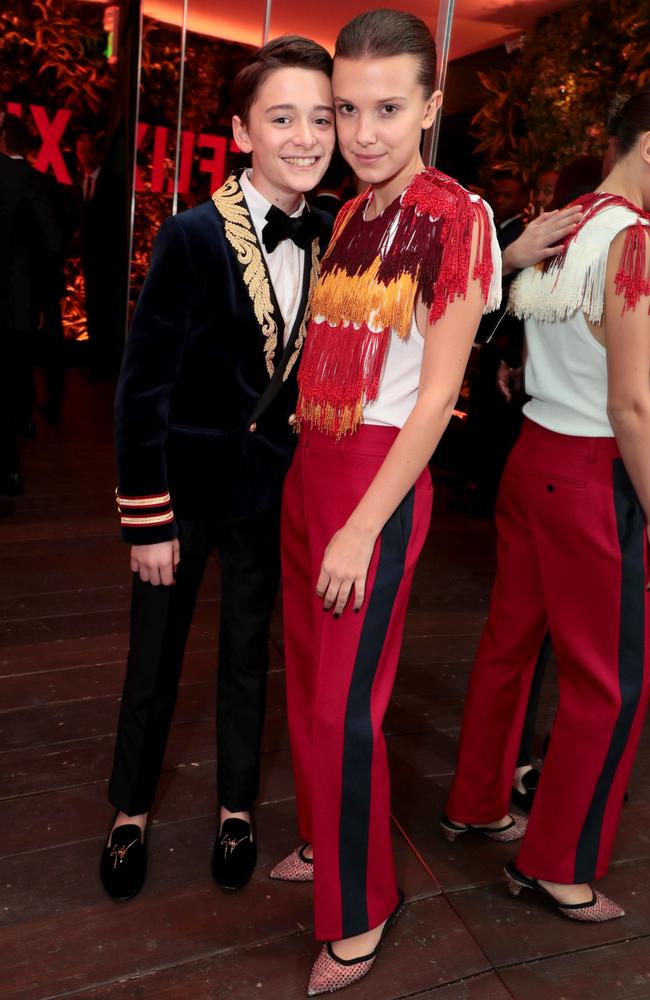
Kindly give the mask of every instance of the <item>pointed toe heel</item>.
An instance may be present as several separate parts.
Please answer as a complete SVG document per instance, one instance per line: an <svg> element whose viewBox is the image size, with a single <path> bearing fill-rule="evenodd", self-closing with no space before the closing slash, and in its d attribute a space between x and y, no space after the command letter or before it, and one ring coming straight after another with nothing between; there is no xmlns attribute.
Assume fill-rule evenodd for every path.
<svg viewBox="0 0 650 1000"><path fill-rule="evenodd" d="M373 966L388 933L394 925L403 908L405 898L402 891L398 889L398 903L385 922L380 938L373 952L355 959L341 959L334 952L330 941L326 942L312 968L307 991L309 997L336 992L352 985L366 976Z"/></svg>
<svg viewBox="0 0 650 1000"><path fill-rule="evenodd" d="M306 858L304 851L308 845L305 844L300 847L295 849L272 869L270 873L270 879L293 882L306 882L313 881L314 876L313 865L313 859Z"/></svg>
<svg viewBox="0 0 650 1000"><path fill-rule="evenodd" d="M461 834L469 832L479 833L491 840L502 843L508 843L522 839L526 831L528 821L527 817L509 815L509 822L503 827L496 829L485 825L467 824L462 825L454 822L445 814L441 819L440 824L444 837L449 843L453 843Z"/></svg>
<svg viewBox="0 0 650 1000"><path fill-rule="evenodd" d="M531 889L540 895L561 914L569 919L584 922L604 922L623 917L626 913L619 905L602 894L592 889L592 899L588 902L577 904L563 904L539 883L538 879L526 875L512 864L507 864L504 869L505 878L508 889L513 896L518 896L524 888Z"/></svg>
<svg viewBox="0 0 650 1000"><path fill-rule="evenodd" d="M504 869L507 887L510 893L513 897L517 897L521 894L523 886L512 876L507 869Z"/></svg>

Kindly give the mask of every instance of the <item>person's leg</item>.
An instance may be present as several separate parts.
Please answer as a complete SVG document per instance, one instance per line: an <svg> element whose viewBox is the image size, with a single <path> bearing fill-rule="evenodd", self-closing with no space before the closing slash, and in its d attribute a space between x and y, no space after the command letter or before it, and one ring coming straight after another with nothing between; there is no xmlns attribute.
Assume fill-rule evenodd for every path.
<svg viewBox="0 0 650 1000"><path fill-rule="evenodd" d="M457 769L447 805L447 816L457 824L489 824L501 819L507 813L525 712L537 656L547 627L544 598L535 542L531 533L526 506L525 473L531 447L529 437L524 433L514 448L505 471L496 511L498 536L497 553L497 574L492 594L488 620L481 637L466 699Z"/></svg>
<svg viewBox="0 0 650 1000"><path fill-rule="evenodd" d="M531 765L536 722L540 697L544 679L546 667L552 653L552 645L550 632L546 632L537 658L528 700L520 744L517 759L517 768L525 768Z"/></svg>
<svg viewBox="0 0 650 1000"><path fill-rule="evenodd" d="M547 631L538 655L528 700L516 767L513 777L512 802L527 814L531 811L539 779L539 771L533 765L533 745L540 697L547 665L552 653L551 633Z"/></svg>
<svg viewBox="0 0 650 1000"><path fill-rule="evenodd" d="M34 332L28 329L21 329L11 332L11 342L7 341L8 353L3 363L6 364L9 377L7 384L10 402L16 429L27 436L32 436L34 432L33 422L35 398L35 388L33 366Z"/></svg>
<svg viewBox="0 0 650 1000"><path fill-rule="evenodd" d="M14 378L12 338L15 332L8 330L0 330L0 343L4 360L0 367L0 494L16 495L22 492L22 478L20 474L20 463L16 435L12 385Z"/></svg>
<svg viewBox="0 0 650 1000"><path fill-rule="evenodd" d="M66 374L65 361L65 341L62 322L61 307L60 301L52 295L46 305L42 341L42 365L47 395L46 400L40 410L47 421L56 424L60 419L63 400Z"/></svg>
<svg viewBox="0 0 650 1000"><path fill-rule="evenodd" d="M426 471L383 529L371 561L364 603L358 614L353 609L353 594L339 620L323 612L323 602L314 594L314 607L322 622L317 646L313 717L313 820L315 931L317 939L332 941L338 955L347 959L366 954L375 946L382 926L396 906L398 898L391 841L389 777L382 723L394 680L413 571L428 528L432 495L430 479ZM354 440L332 446L326 442L323 452L311 446L307 456L306 494L313 581L317 579L326 546L350 514L372 480L390 444L380 428L368 428L357 433Z"/></svg>
<svg viewBox="0 0 650 1000"><path fill-rule="evenodd" d="M217 695L217 777L219 801L228 813L248 813L257 797L259 788L260 748L266 696L269 628L279 580L279 510L275 509L249 520L219 526L217 534L222 577L218 686Z"/></svg>
<svg viewBox="0 0 650 1000"><path fill-rule="evenodd" d="M180 522L180 559L173 586L156 586L142 581L134 573L130 642L125 681L118 726L114 765L109 787L109 801L126 816L141 816L149 812L157 787L176 698L183 657L198 592L209 551L205 526L200 522Z"/></svg>
<svg viewBox="0 0 650 1000"><path fill-rule="evenodd" d="M645 588L647 540L643 515L620 459L561 456L549 451L540 454L529 493L540 547L545 591L548 595L549 619L558 665L559 705L531 819L516 863L520 870L549 884L575 888L606 873L622 803L646 708L649 690L650 632L649 598Z"/></svg>

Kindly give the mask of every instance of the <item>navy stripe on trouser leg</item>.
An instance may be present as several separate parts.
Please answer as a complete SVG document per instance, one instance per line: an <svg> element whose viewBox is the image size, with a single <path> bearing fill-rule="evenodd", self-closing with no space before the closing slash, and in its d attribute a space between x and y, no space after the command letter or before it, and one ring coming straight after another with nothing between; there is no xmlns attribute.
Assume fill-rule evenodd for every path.
<svg viewBox="0 0 650 1000"><path fill-rule="evenodd" d="M386 524L381 534L380 554L373 588L369 598L354 665L345 713L341 802L341 824L339 838L342 917L342 935L347 938L369 930L366 890L371 799L371 783L374 742L371 715L371 697L373 684L390 622L395 599L404 574L406 554L413 524L415 492L413 487Z"/></svg>
<svg viewBox="0 0 650 1000"><path fill-rule="evenodd" d="M638 499L622 461L617 459L613 461L613 497L621 556L621 579L618 672L621 703L607 753L579 839L576 854L575 883L587 882L594 877L597 866L603 822L609 795L639 704L643 683L645 648L645 575L644 552L646 541L645 521Z"/></svg>

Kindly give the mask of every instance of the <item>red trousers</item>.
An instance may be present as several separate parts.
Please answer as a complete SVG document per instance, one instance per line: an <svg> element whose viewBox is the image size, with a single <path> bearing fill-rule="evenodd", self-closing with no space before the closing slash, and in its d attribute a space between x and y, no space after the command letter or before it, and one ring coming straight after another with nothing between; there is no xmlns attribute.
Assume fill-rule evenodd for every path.
<svg viewBox="0 0 650 1000"><path fill-rule="evenodd" d="M398 902L390 831L390 785L382 723L394 682L413 572L429 527L432 498L431 476L426 469L382 530L371 560L364 603L359 613L353 612L352 595L340 619L326 612L315 590L325 549L336 531L341 528L367 490L398 432L393 428L363 426L352 436L339 441L318 432L304 430L285 486L282 517L282 565L285 650L289 725L295 780L300 837L314 846L314 894L316 938L331 941L363 933L383 922Z"/></svg>
<svg viewBox="0 0 650 1000"><path fill-rule="evenodd" d="M485 823L506 815L531 679L544 631L549 627L558 665L559 707L527 831L516 864L528 875L561 883L581 883L605 874L649 696L650 635L647 578L647 542L644 516L613 439L572 437L553 433L527 420L506 467L497 506L498 566L488 620L481 639L467 697L458 766L447 807L448 816L457 822Z"/></svg>

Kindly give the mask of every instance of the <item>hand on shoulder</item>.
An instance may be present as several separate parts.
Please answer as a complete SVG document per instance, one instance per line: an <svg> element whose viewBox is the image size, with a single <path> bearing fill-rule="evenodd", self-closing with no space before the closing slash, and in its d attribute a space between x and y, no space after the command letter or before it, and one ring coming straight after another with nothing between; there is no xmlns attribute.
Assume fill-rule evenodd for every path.
<svg viewBox="0 0 650 1000"><path fill-rule="evenodd" d="M503 273L506 274L535 264L556 254L561 250L564 241L580 222L583 216L580 208L574 205L563 209L542 214L531 222L517 239L503 251Z"/></svg>

